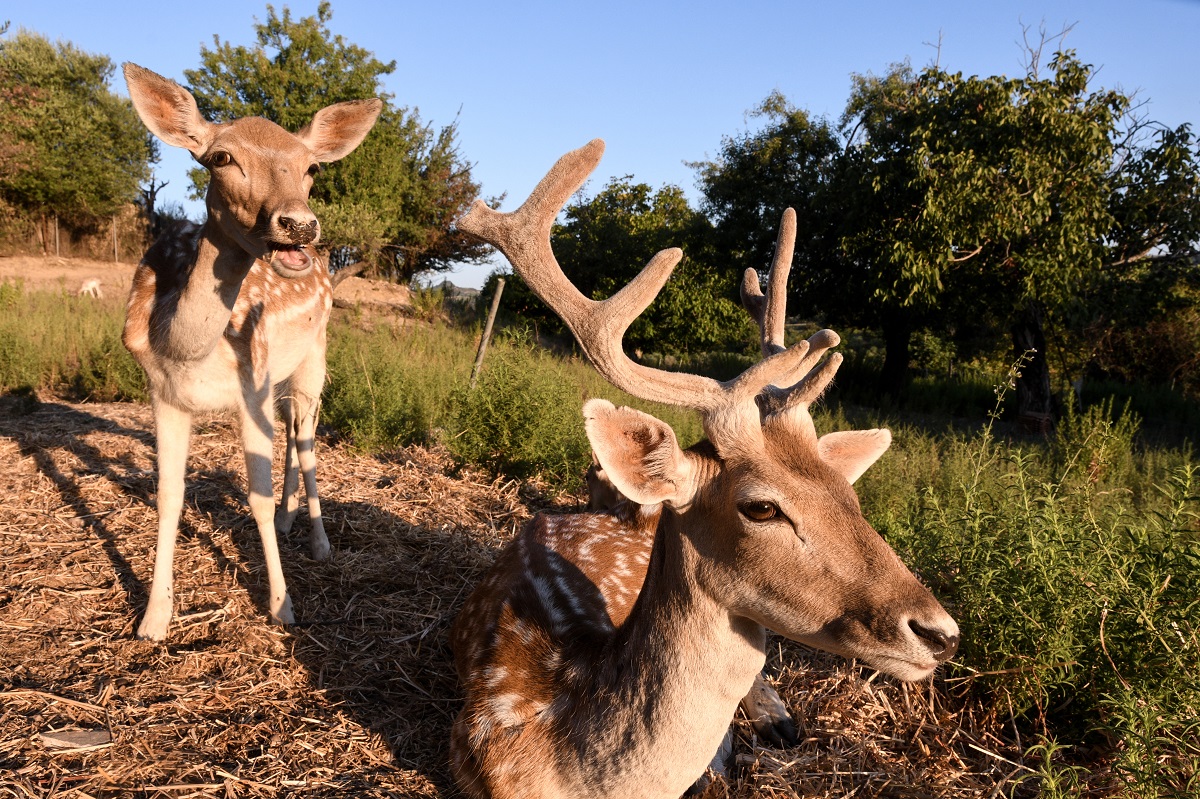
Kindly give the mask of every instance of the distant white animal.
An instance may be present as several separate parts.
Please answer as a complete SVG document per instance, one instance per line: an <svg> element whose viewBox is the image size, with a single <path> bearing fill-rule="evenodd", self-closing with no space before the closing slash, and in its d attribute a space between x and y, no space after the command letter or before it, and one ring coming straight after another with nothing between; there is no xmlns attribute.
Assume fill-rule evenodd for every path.
<svg viewBox="0 0 1200 799"><path fill-rule="evenodd" d="M101 280L94 278L84 281L77 293L78 296L89 296L93 298L102 298L103 294L101 287Z"/></svg>

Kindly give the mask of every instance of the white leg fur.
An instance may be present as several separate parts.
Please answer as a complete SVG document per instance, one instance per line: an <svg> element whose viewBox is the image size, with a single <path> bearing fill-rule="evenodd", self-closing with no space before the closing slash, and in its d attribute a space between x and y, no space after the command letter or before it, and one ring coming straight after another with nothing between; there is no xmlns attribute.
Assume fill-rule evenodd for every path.
<svg viewBox="0 0 1200 799"><path fill-rule="evenodd" d="M157 641L164 640L173 612L173 557L185 490L185 476L191 429L191 414L161 401L154 401L156 429L158 474L156 503L159 517L158 534L152 583L146 611L137 633L140 638Z"/></svg>
<svg viewBox="0 0 1200 799"><path fill-rule="evenodd" d="M249 505L260 534L269 584L269 612L273 620L284 625L294 623L294 616L282 569L274 522L274 503L271 472L272 460L272 439L274 420L270 386L268 381L265 388L243 398L251 404L241 410L242 438L247 472Z"/></svg>
<svg viewBox="0 0 1200 799"><path fill-rule="evenodd" d="M286 534L290 532L298 512L299 500L299 474L297 450L296 410L294 401L289 392L278 405L284 425L286 438L283 488L279 506L275 519L276 532Z"/></svg>

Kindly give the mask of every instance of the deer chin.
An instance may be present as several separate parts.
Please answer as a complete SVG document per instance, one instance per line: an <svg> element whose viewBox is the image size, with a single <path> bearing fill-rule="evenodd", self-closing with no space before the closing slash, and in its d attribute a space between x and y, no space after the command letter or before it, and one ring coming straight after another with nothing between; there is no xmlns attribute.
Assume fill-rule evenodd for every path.
<svg viewBox="0 0 1200 799"><path fill-rule="evenodd" d="M301 277L308 273L313 266L314 260L303 247L284 245L274 245L269 254L269 262L276 273L284 277L292 278Z"/></svg>
<svg viewBox="0 0 1200 799"><path fill-rule="evenodd" d="M931 659L927 662L920 663L903 659L884 656L873 656L862 659L869 665L904 682L919 682L929 678L936 670L939 663L935 660Z"/></svg>

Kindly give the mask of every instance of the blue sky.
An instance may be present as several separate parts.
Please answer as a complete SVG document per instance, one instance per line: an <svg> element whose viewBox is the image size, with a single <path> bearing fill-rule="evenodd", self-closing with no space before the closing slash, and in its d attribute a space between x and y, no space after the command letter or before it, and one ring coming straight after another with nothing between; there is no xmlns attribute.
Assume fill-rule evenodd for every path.
<svg viewBox="0 0 1200 799"><path fill-rule="evenodd" d="M558 155L597 136L607 140L607 153L590 185L595 189L612 176L629 174L652 185L676 184L696 198L694 173L685 163L714 155L723 137L747 129L746 112L775 89L809 112L836 120L843 110L854 73L880 72L906 58L919 68L935 58L938 39L942 67L971 74L1020 74L1023 62L1022 25L1056 31L1073 24L1064 44L1099 68L1098 85L1137 92L1151 118L1173 125L1200 121L1200 8L1198 0L973 2L705 2L486 2L422 3L334 0L331 30L398 66L385 85L399 104L417 108L424 120L440 126L458 118L460 148L488 196L507 192L509 209L524 197ZM110 56L117 63L133 61L183 83L183 70L199 66L199 49L216 35L237 45L253 43L252 22L266 17L266 3L207 0L202 3L27 1L0 3L0 20ZM190 156L166 147L158 176L171 182L161 197L184 202ZM452 276L461 285L480 285L489 268L474 267ZM285 3L296 17L315 14L316 0ZM189 212L198 216L203 206L189 202ZM113 89L127 93L119 76Z"/></svg>

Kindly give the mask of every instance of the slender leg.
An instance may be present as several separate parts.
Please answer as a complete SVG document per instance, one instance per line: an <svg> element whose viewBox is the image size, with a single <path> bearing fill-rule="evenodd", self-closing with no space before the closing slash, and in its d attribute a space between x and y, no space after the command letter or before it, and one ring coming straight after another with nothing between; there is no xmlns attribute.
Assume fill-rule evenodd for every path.
<svg viewBox="0 0 1200 799"><path fill-rule="evenodd" d="M761 673L756 678L749 692L741 701L741 706L757 735L766 742L778 747L795 746L798 742L797 729L782 699Z"/></svg>
<svg viewBox="0 0 1200 799"><path fill-rule="evenodd" d="M292 604L288 595L281 564L274 522L274 503L271 471L272 463L273 407L270 380L262 380L258 387L244 386L242 417L242 435L247 472L250 508L260 534L269 583L269 611L272 619L281 624L294 624Z"/></svg>
<svg viewBox="0 0 1200 799"><path fill-rule="evenodd" d="M286 434L285 460L283 490L275 520L276 531L285 534L290 532L298 512L299 500L299 475L297 451L296 407L289 388L279 404Z"/></svg>
<svg viewBox="0 0 1200 799"><path fill-rule="evenodd" d="M154 402L158 472L157 483L158 536L150 595L145 614L137 632L139 638L160 641L164 639L173 613L173 557L185 490L185 475L191 428L191 414L161 401Z"/></svg>
<svg viewBox="0 0 1200 799"><path fill-rule="evenodd" d="M323 346L315 351L299 365L291 380L294 415L294 432L300 468L303 477L311 527L309 540L312 557L317 560L325 560L330 554L330 545L324 528L316 477L315 433L320 405L320 396L325 377L325 354Z"/></svg>

